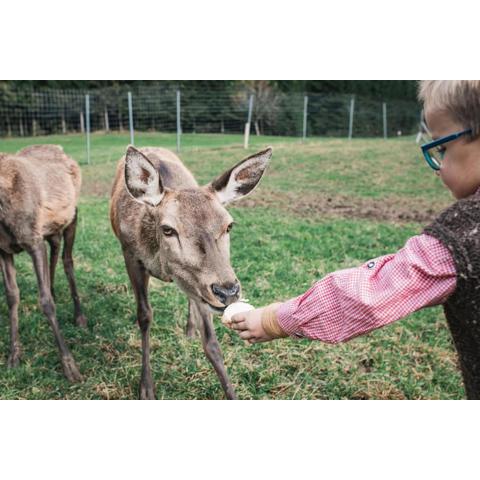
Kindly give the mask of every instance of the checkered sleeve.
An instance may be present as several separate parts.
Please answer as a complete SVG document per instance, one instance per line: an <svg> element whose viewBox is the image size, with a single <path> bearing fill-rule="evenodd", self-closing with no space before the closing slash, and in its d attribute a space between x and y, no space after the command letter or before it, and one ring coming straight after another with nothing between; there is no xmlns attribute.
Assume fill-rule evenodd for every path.
<svg viewBox="0 0 480 480"><path fill-rule="evenodd" d="M342 270L330 274L317 282L303 294L284 303L278 309L277 314L280 327L291 336L312 338L329 343L342 342L384 326L422 308L443 303L456 288L456 271L451 253L441 242L429 235L423 234L409 239L403 248L396 253L383 256L370 260L359 267Z"/></svg>

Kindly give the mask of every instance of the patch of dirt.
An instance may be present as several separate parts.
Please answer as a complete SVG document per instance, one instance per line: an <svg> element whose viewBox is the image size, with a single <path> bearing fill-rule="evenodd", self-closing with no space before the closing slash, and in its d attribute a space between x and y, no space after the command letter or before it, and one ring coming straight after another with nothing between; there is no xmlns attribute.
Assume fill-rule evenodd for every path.
<svg viewBox="0 0 480 480"><path fill-rule="evenodd" d="M442 204L436 203L434 209L430 200L423 198L387 197L382 199L362 197L350 197L338 194L332 194L305 192L283 192L261 189L261 190L235 204L235 206L246 208L253 208L257 207L272 208L296 215L303 218L313 218L317 219L328 218L364 219L402 223L419 223L426 224L434 220L441 211L448 206L448 203ZM82 185L82 195L109 198L112 183L100 179L96 180L90 180Z"/></svg>
<svg viewBox="0 0 480 480"><path fill-rule="evenodd" d="M253 208L257 207L274 208L303 217L318 218L360 218L374 220L404 223L416 222L425 224L433 220L449 204L441 205L436 204L432 209L432 204L425 199L392 197L380 199L359 197L352 198L340 195L288 192L268 191L264 190L237 203L239 207Z"/></svg>

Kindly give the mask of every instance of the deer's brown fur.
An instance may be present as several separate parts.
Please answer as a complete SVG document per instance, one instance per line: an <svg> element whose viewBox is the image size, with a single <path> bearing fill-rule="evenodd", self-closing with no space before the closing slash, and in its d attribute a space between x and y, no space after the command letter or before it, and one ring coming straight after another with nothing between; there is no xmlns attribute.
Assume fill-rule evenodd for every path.
<svg viewBox="0 0 480 480"><path fill-rule="evenodd" d="M71 256L76 222L76 207L80 192L81 182L81 172L76 162L64 153L63 149L56 145L35 145L23 149L16 154L0 154L0 262L4 279L9 306L12 331L12 350L8 364L14 366L18 364L20 348L17 336L18 324L18 289L16 285L12 254L25 250L32 256L39 288L41 306L53 329L60 352L64 372L71 381L80 380L81 377L59 329L55 313L55 305L52 297L53 285L52 278L62 234L65 240L63 257L65 269L74 299L77 323L83 325L85 320L81 312L73 274L73 261ZM45 240L52 246L50 273L47 267Z"/></svg>

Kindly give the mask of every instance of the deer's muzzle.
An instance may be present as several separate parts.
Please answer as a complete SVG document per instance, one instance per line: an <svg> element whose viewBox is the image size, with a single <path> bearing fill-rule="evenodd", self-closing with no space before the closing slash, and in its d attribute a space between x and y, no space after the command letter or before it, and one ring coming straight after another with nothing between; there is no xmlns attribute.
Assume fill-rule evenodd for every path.
<svg viewBox="0 0 480 480"><path fill-rule="evenodd" d="M237 281L236 283L226 283L222 285L214 284L211 285L211 289L216 298L223 304L227 306L235 302L239 299L240 285Z"/></svg>

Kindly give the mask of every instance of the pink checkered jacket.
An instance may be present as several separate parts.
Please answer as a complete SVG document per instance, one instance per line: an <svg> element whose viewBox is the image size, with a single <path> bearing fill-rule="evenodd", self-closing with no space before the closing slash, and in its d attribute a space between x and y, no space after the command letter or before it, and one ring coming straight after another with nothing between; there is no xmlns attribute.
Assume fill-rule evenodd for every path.
<svg viewBox="0 0 480 480"><path fill-rule="evenodd" d="M425 307L441 304L454 292L456 285L456 275L454 263L451 253L441 242L425 233L409 239L403 248L396 253L374 258L357 268L344 269L330 274L314 284L311 288L301 295L282 304L277 312L280 327L291 336L312 338L330 343L343 342L389 324Z"/></svg>

